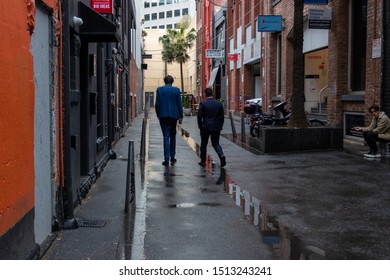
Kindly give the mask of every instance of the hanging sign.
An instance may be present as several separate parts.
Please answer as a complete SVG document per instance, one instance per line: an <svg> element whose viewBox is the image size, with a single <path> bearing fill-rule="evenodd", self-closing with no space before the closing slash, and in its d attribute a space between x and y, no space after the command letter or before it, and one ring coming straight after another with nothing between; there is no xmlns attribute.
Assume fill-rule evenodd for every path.
<svg viewBox="0 0 390 280"><path fill-rule="evenodd" d="M331 10L329 9L308 9L308 11L309 29L331 29Z"/></svg>
<svg viewBox="0 0 390 280"><path fill-rule="evenodd" d="M328 0L304 0L304 4L307 5L326 5L328 4Z"/></svg>
<svg viewBox="0 0 390 280"><path fill-rule="evenodd" d="M103 14L113 14L113 0L91 0L91 8L97 12Z"/></svg>
<svg viewBox="0 0 390 280"><path fill-rule="evenodd" d="M261 32L281 32L282 30L282 16L278 15L272 16L274 15L269 15L265 16L258 16L258 31Z"/></svg>
<svg viewBox="0 0 390 280"><path fill-rule="evenodd" d="M238 54L236 53L232 54L228 54L228 60L231 61L238 61Z"/></svg>
<svg viewBox="0 0 390 280"><path fill-rule="evenodd" d="M206 58L223 58L224 56L224 51L220 49L206 49Z"/></svg>

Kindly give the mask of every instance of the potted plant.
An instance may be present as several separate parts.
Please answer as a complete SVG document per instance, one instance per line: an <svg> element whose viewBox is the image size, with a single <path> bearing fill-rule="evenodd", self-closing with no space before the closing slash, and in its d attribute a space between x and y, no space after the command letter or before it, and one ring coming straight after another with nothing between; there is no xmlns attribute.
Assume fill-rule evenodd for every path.
<svg viewBox="0 0 390 280"><path fill-rule="evenodd" d="M182 94L182 96L183 112L185 116L190 116L192 111L192 95L190 94Z"/></svg>

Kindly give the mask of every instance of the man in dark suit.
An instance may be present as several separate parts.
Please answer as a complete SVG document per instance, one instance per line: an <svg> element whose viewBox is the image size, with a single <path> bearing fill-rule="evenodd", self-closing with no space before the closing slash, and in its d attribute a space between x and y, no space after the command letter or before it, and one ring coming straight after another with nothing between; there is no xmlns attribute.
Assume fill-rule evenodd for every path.
<svg viewBox="0 0 390 280"><path fill-rule="evenodd" d="M175 157L176 153L176 132L177 120L181 124L183 116L183 110L181 98L181 93L179 88L172 86L174 79L172 76L168 75L164 79L165 85L157 88L156 95L156 101L155 108L157 116L159 120L162 131L163 137L164 159L165 160L161 163L165 166L169 165L169 158L172 165L177 161Z"/></svg>
<svg viewBox="0 0 390 280"><path fill-rule="evenodd" d="M198 126L200 130L201 140L200 156L201 162L200 160L199 165L204 166L206 165L206 155L207 151L208 139L211 138L211 142L214 149L220 159L221 168L226 165L226 159L223 152L221 145L219 143L220 134L224 123L224 111L222 103L218 101L213 98L213 92L211 88L206 88L205 92L207 100L200 102L197 116Z"/></svg>

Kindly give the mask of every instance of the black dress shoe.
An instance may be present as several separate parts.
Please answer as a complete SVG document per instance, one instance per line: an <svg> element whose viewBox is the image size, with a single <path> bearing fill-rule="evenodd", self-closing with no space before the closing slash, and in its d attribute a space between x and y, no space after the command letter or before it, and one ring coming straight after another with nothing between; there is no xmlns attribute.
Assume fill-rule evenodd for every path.
<svg viewBox="0 0 390 280"><path fill-rule="evenodd" d="M198 165L205 167L206 165L206 163L201 161L197 163L200 164Z"/></svg>
<svg viewBox="0 0 390 280"><path fill-rule="evenodd" d="M172 157L170 161L172 166L173 165L177 162L177 159L173 158Z"/></svg>
<svg viewBox="0 0 390 280"><path fill-rule="evenodd" d="M162 165L167 166L169 165L169 162L168 161L164 161L163 160Z"/></svg>
<svg viewBox="0 0 390 280"><path fill-rule="evenodd" d="M221 156L220 161L221 168L222 166L223 168L226 164L226 160L225 156Z"/></svg>

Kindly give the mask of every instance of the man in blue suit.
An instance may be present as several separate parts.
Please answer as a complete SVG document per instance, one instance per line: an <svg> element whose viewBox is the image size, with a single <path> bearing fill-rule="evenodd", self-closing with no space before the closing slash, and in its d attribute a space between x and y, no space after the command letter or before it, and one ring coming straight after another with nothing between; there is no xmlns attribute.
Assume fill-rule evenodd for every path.
<svg viewBox="0 0 390 280"><path fill-rule="evenodd" d="M198 126L200 130L201 140L200 156L201 162L200 160L199 165L204 166L206 165L206 157L207 151L208 139L211 138L211 142L214 149L220 159L221 168L226 165L226 159L223 152L221 145L219 143L220 134L224 123L224 111L222 103L218 101L213 98L213 92L211 88L206 88L205 92L207 100L200 102L197 117Z"/></svg>
<svg viewBox="0 0 390 280"><path fill-rule="evenodd" d="M181 124L183 116L183 110L181 98L181 93L179 88L172 86L174 79L172 76L168 75L164 78L165 85L157 88L156 95L156 101L155 108L157 116L159 120L162 131L163 137L164 159L162 163L165 167L169 165L169 158L172 165L177 161L175 157L176 153L176 132L177 120Z"/></svg>

